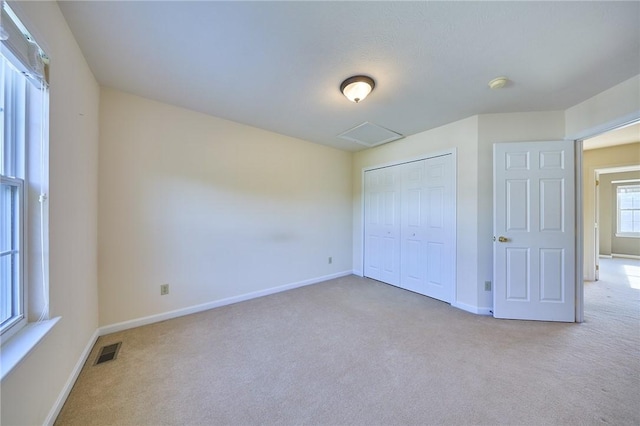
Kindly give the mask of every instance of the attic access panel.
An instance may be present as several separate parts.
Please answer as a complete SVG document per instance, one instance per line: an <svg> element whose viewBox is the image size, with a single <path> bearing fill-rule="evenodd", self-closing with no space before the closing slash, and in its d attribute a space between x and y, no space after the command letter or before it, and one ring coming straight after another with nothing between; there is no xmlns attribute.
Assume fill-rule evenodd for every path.
<svg viewBox="0 0 640 426"><path fill-rule="evenodd" d="M403 135L375 124L369 122L365 122L337 136L342 139L360 144L368 147L372 147L400 139L404 137Z"/></svg>

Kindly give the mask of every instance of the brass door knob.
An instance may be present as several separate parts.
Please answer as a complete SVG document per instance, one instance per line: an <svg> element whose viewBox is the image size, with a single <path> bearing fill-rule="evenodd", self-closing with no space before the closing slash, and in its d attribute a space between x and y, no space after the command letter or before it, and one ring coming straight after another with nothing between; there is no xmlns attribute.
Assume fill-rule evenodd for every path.
<svg viewBox="0 0 640 426"><path fill-rule="evenodd" d="M498 239L499 242L504 243L509 241L509 239L503 236L500 236Z"/></svg>

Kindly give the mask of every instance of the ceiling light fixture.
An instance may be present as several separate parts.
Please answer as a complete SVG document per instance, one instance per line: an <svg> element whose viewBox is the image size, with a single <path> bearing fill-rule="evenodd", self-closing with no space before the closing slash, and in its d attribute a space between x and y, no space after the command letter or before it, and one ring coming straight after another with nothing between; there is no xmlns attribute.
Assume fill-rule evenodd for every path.
<svg viewBox="0 0 640 426"><path fill-rule="evenodd" d="M375 84L374 80L367 76L359 75L348 78L342 82L340 89L344 96L352 102L358 103L367 97L374 88Z"/></svg>
<svg viewBox="0 0 640 426"><path fill-rule="evenodd" d="M491 89L500 89L504 87L508 82L508 78L503 76L502 77L498 77L490 81L488 84Z"/></svg>

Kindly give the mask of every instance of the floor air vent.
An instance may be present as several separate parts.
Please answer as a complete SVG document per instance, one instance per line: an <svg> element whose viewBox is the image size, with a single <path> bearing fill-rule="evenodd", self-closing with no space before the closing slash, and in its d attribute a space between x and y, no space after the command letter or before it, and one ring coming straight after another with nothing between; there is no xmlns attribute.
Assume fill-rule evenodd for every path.
<svg viewBox="0 0 640 426"><path fill-rule="evenodd" d="M97 365L106 362L111 361L116 359L119 350L122 342L118 342L110 345L104 346L101 348L98 356L94 365Z"/></svg>

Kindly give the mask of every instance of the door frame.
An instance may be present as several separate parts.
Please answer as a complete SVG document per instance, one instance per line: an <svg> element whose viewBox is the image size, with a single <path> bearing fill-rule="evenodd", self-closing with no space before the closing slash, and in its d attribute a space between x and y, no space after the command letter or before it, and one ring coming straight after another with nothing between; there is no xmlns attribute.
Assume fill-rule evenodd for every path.
<svg viewBox="0 0 640 426"><path fill-rule="evenodd" d="M574 160L575 168L574 172L575 190L575 224L576 228L575 257L575 273L574 277L575 281L575 322L580 323L584 322L584 231L584 219L583 208L584 204L583 189L583 140L575 140L574 145Z"/></svg>
<svg viewBox="0 0 640 426"><path fill-rule="evenodd" d="M361 200L360 207L360 218L362 226L360 228L361 247L362 247L360 259L360 271L364 277L365 265L365 196L366 186L365 172L387 167L391 167L413 162L450 155L452 159L452 187L454 192L452 206L454 217L452 235L452 251L454 254L452 261L452 279L453 283L451 291L451 305L453 306L457 300L457 192L457 148L450 149L422 154L418 156L363 167L361 171L361 191L360 196Z"/></svg>
<svg viewBox="0 0 640 426"><path fill-rule="evenodd" d="M583 141L626 126L640 122L640 111L637 111L609 121L603 124L586 129L577 134L567 136L566 139L571 139L575 141L576 191L576 225L577 229L576 240L576 310L575 318L578 323L584 322L584 281L591 276L595 277L595 268L596 262L595 257L591 259L585 264L584 229L584 191L595 189L595 168L591 168L587 171L583 170ZM586 177L591 179L592 184L585 188L583 182ZM589 269L586 275L584 269L585 267Z"/></svg>

